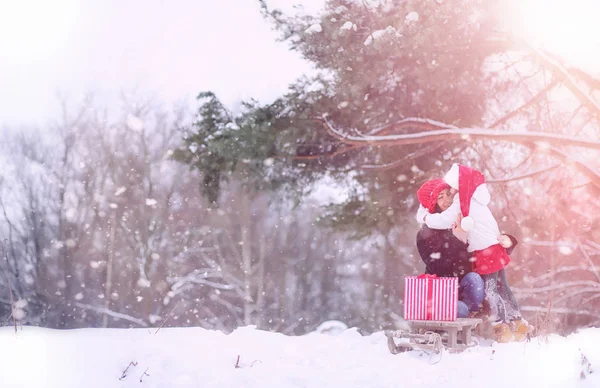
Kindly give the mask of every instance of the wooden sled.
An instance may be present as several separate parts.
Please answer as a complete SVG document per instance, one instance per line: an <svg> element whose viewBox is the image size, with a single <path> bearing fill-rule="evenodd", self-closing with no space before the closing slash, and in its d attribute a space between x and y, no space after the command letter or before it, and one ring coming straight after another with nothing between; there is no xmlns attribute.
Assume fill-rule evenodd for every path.
<svg viewBox="0 0 600 388"><path fill-rule="evenodd" d="M451 352L459 352L467 348L475 345L472 339L472 330L483 322L478 318L459 318L455 321L428 321L418 320L407 321L411 328L410 332L399 330L394 331L388 330L384 332L387 338L387 342L389 350L393 354L411 350L423 350L438 353L444 348L448 349ZM397 343L395 339L399 340Z"/></svg>

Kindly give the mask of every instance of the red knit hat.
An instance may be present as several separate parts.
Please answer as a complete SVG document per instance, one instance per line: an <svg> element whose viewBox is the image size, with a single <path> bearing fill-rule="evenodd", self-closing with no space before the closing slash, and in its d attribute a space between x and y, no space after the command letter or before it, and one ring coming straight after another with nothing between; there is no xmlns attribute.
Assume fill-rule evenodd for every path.
<svg viewBox="0 0 600 388"><path fill-rule="evenodd" d="M463 218L460 226L466 231L468 231L473 228L474 220L469 215L471 199L477 187L485 183L485 176L479 171L469 167L454 163L451 168L444 178L444 181L448 183L453 188L458 190L460 201L460 208Z"/></svg>
<svg viewBox="0 0 600 388"><path fill-rule="evenodd" d="M449 189L450 187L442 178L427 181L421 185L421 186L417 191L417 196L419 201L423 207L427 209L430 213L434 212L437 202L437 198L441 191L445 189Z"/></svg>

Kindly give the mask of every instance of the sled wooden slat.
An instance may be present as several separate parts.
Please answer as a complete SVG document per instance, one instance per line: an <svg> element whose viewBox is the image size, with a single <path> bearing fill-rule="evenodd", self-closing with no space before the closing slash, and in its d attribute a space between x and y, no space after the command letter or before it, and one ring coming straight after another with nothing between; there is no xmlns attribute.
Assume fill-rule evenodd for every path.
<svg viewBox="0 0 600 388"><path fill-rule="evenodd" d="M448 327L455 327L459 328L467 326L475 326L482 323L482 320L478 318L458 318L454 321L444 321L422 320L408 320L407 322L414 328L442 329Z"/></svg>
<svg viewBox="0 0 600 388"><path fill-rule="evenodd" d="M444 345L451 349L459 349L467 347L471 345L472 337L472 330L479 325L483 323L482 319L476 318L459 318L455 321L438 321L412 320L406 321L414 331L420 330L425 331L437 331L446 332L448 335L447 341Z"/></svg>

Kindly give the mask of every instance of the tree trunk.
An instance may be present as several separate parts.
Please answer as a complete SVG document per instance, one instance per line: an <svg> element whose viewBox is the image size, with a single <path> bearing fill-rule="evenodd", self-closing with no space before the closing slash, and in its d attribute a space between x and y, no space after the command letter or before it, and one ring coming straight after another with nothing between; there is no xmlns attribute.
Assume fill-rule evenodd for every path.
<svg viewBox="0 0 600 388"><path fill-rule="evenodd" d="M252 263L251 240L251 219L249 207L249 198L247 189L244 189L241 196L242 208L240 212L240 216L242 244L242 259L243 283L243 299L244 325L251 325L252 323L253 302L252 293L252 278Z"/></svg>
<svg viewBox="0 0 600 388"><path fill-rule="evenodd" d="M259 251L258 274L257 285L256 310L257 314L256 321L258 328L263 328L263 320L265 312L264 310L265 300L265 272L266 250L266 233L262 233L259 242Z"/></svg>
<svg viewBox="0 0 600 388"><path fill-rule="evenodd" d="M108 310L110 306L111 291L112 285L113 260L114 256L115 246L115 239L116 217L117 212L114 208L111 215L110 233L109 238L109 247L106 268L105 293L104 307ZM106 312L103 314L102 327L104 328L108 328L108 315Z"/></svg>

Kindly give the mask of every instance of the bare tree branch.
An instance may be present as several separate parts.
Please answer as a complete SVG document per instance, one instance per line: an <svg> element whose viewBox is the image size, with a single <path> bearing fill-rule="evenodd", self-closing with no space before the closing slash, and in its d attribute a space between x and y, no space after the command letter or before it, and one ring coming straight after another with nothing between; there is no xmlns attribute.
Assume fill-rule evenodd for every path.
<svg viewBox="0 0 600 388"><path fill-rule="evenodd" d="M521 180L539 175L553 170L559 167L561 167L562 166L558 164L548 168L536 171L529 173L502 179L486 180L486 183L490 184L503 183L513 181Z"/></svg>
<svg viewBox="0 0 600 388"><path fill-rule="evenodd" d="M432 152L441 147L444 143L439 143L431 146L425 147L422 149L416 151L404 156L404 157L393 162L384 164L376 165L364 165L360 166L361 169L370 170L375 170L382 171L393 168L409 160L414 159L421 156Z"/></svg>
<svg viewBox="0 0 600 388"><path fill-rule="evenodd" d="M560 150L554 147L550 147L549 150L552 155L562 160L563 162L568 163L577 169L581 173L589 179L594 187L596 193L600 193L600 174L590 167L584 163L580 161Z"/></svg>
<svg viewBox="0 0 600 388"><path fill-rule="evenodd" d="M578 238L577 241L577 245L580 251L590 266L591 271L595 276L599 283L600 283L600 273L596 267L585 249L582 245Z"/></svg>
<svg viewBox="0 0 600 388"><path fill-rule="evenodd" d="M560 79L575 96L587 107L589 111L597 117L600 115L600 106L586 93L581 89L568 71L563 67L561 63L545 54L545 53L541 51L521 40L520 43L526 46L536 57L546 67L554 73L556 77ZM581 78L581 71L579 74Z"/></svg>
<svg viewBox="0 0 600 388"><path fill-rule="evenodd" d="M600 79L594 77L588 73L578 68L571 66L570 66L565 69L569 72L568 73L572 74L588 84L593 90L600 90Z"/></svg>
<svg viewBox="0 0 600 388"><path fill-rule="evenodd" d="M559 83L555 80L550 83L535 96L517 108L511 111L490 125L490 128L494 128L499 126L505 123L517 115L524 110L533 105L537 103L546 97L547 93Z"/></svg>
<svg viewBox="0 0 600 388"><path fill-rule="evenodd" d="M598 271L598 267L589 268L586 266L579 265L577 266L562 266L555 269L550 272L545 273L539 276L529 278L525 279L528 284L538 284L542 282L548 281L552 279L556 276L562 274L566 274L570 272L587 271ZM570 276L578 276L573 274Z"/></svg>
<svg viewBox="0 0 600 388"><path fill-rule="evenodd" d="M574 287L585 286L590 287L590 289L594 289L600 292L600 283L594 281L580 280L579 281L563 282L546 286L535 287L531 288L514 288L513 290L518 293L523 294L533 294L543 292L553 291L570 287Z"/></svg>
<svg viewBox="0 0 600 388"><path fill-rule="evenodd" d="M208 278L214 278L216 277L221 278L220 271L216 271L213 269L204 270L202 269L197 269L182 277L177 278L177 282L176 280L171 287L172 290L175 291L179 289L188 283L200 284L201 285L206 285L210 287L222 290L231 290L235 288L233 285L219 283L217 282L208 280ZM174 279L167 279L171 281Z"/></svg>
<svg viewBox="0 0 600 388"><path fill-rule="evenodd" d="M349 135L334 127L329 120L323 117L323 123L330 134L345 144L358 145L369 145L374 144L388 146L392 145L415 144L438 141L445 141L453 139L460 140L496 140L513 142L530 146L537 141L544 145L541 149L548 150L554 156L570 163L593 182L596 189L600 191L600 175L591 168L549 144L555 143L564 146L579 146L592 149L600 149L600 142L598 141L580 139L555 133L533 132L503 132L495 130L476 128L460 128L435 121L417 118L410 118L404 119L397 123L400 127L404 127L413 122L419 129L430 128L429 132L420 132L409 134L385 135L381 136L365 135ZM368 133L377 133L381 129L374 129Z"/></svg>
<svg viewBox="0 0 600 388"><path fill-rule="evenodd" d="M117 312L112 311L104 307L94 306L77 302L73 303L78 307L85 309L94 311L102 314L106 314L113 317L131 322L143 327L149 327L148 323L140 319L133 317L129 315Z"/></svg>
<svg viewBox="0 0 600 388"><path fill-rule="evenodd" d="M600 314L591 311L579 309L559 308L552 308L551 313L580 315L584 315L600 319ZM520 309L521 311L538 312L543 313L548 311L548 309L544 307L532 306L521 306Z"/></svg>
<svg viewBox="0 0 600 388"><path fill-rule="evenodd" d="M441 123L430 124L421 119L409 118L402 120L401 127L409 126L414 119L415 128L430 129L430 131L407 134L385 135L381 136L367 135L352 135L346 134L333 126L328 119L322 118L330 134L347 144L360 145L374 144L381 145L394 145L417 144L436 141L459 140L495 140L508 141L521 144L528 144L532 142L554 143L565 146L578 146L593 149L600 149L600 141L580 139L560 134L528 131L513 132L493 130L481 128L459 128L455 126Z"/></svg>

